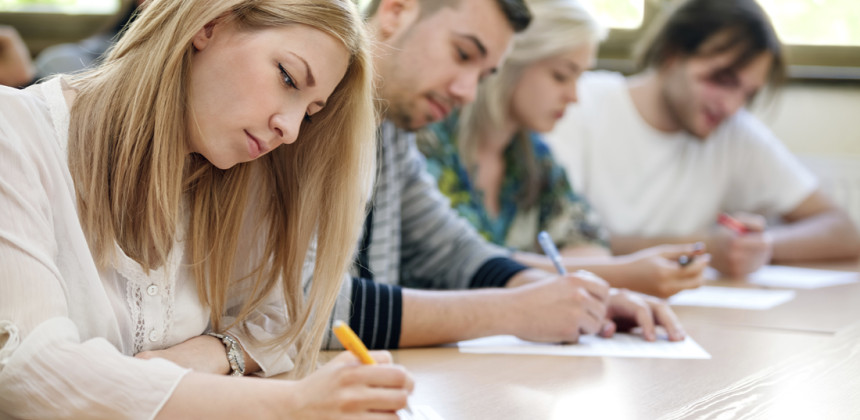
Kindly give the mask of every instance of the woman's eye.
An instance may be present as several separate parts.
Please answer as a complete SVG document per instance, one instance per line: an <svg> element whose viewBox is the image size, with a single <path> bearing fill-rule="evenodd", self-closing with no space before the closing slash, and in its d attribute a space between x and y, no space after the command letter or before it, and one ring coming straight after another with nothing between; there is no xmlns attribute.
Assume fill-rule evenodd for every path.
<svg viewBox="0 0 860 420"><path fill-rule="evenodd" d="M296 89L298 89L293 79L280 63L279 62L278 66L281 76L283 83L289 87Z"/></svg>
<svg viewBox="0 0 860 420"><path fill-rule="evenodd" d="M459 48L457 48L457 53L461 61L468 61L470 57L469 56L463 49Z"/></svg>
<svg viewBox="0 0 860 420"><path fill-rule="evenodd" d="M563 74L557 73L553 73L553 76L556 81L562 83L566 82L567 78Z"/></svg>
<svg viewBox="0 0 860 420"><path fill-rule="evenodd" d="M312 118L309 114L305 113L304 120L306 122L310 124L311 122L312 124Z"/></svg>

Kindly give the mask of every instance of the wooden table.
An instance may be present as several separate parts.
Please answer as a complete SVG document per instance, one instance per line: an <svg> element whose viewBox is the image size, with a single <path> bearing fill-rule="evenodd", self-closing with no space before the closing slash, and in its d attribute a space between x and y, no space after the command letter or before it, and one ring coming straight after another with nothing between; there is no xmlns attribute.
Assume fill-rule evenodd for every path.
<svg viewBox="0 0 860 420"><path fill-rule="evenodd" d="M675 311L685 323L709 323L802 331L832 334L860 320L860 282L852 284L807 290L799 290L795 298L791 301L766 311L695 307L674 307ZM855 260L850 262L835 262L804 265L810 268L820 268L844 271L858 271L858 264ZM744 282L738 279L721 279L707 284L712 286L754 288L763 289L763 287Z"/></svg>
<svg viewBox="0 0 860 420"><path fill-rule="evenodd" d="M815 290L798 290L794 301L758 314L723 309L677 308L688 333L713 356L711 360L682 360L627 358L462 354L454 347L400 350L393 352L396 362L406 366L415 377L417 385L411 401L413 405L430 405L447 420L565 419L748 418L799 418L860 419L860 287L856 284ZM858 266L841 263L816 266L835 269Z"/></svg>
<svg viewBox="0 0 860 420"><path fill-rule="evenodd" d="M710 393L664 416L668 419L705 418L843 419L860 419L860 322L808 350L798 349L798 355L764 367L729 386Z"/></svg>

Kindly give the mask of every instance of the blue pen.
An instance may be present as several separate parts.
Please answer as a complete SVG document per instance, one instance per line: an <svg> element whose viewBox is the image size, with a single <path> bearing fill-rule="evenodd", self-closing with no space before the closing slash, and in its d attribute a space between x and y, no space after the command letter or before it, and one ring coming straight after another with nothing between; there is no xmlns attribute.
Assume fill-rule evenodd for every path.
<svg viewBox="0 0 860 420"><path fill-rule="evenodd" d="M545 231L541 231L538 235L538 241L547 257L549 257L555 266L559 274L566 275L567 271L561 262L561 258L557 248L556 247L549 234Z"/></svg>

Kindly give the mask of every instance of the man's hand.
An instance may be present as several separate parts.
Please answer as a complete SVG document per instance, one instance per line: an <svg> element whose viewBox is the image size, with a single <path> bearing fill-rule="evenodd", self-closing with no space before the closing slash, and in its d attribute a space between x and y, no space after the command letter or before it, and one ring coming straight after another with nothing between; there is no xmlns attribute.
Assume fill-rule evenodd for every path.
<svg viewBox="0 0 860 420"><path fill-rule="evenodd" d="M766 221L763 216L751 214L739 213L732 216L745 226L747 233L738 233L726 227L719 225L715 227L709 240L709 249L712 254L711 265L725 275L732 277L742 277L757 270L770 262L773 251L773 240L770 234L766 231Z"/></svg>
<svg viewBox="0 0 860 420"><path fill-rule="evenodd" d="M563 276L554 276L515 288L512 307L511 320L516 335L524 340L546 342L577 342L580 334L590 334L598 332L605 322L607 311L607 300L609 296L609 287L606 282L593 274L583 271Z"/></svg>
<svg viewBox="0 0 860 420"><path fill-rule="evenodd" d="M636 327L640 327L644 338L648 341L653 341L657 340L656 326L664 326L670 341L680 341L685 339L685 333L678 318L667 304L660 299L623 289L612 289L610 293L607 317L610 321L600 330L600 335L607 338L612 336L617 331L626 331Z"/></svg>

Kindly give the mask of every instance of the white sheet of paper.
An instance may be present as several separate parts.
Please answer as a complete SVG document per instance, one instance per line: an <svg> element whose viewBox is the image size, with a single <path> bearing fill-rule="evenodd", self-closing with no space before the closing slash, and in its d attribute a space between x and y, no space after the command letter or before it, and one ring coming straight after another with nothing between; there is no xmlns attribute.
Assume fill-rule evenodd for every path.
<svg viewBox="0 0 860 420"><path fill-rule="evenodd" d="M680 342L669 342L663 335L655 342L648 342L637 335L619 333L608 339L593 335L581 336L578 344L560 344L527 342L511 335L494 336L459 342L458 346L461 353L525 354L532 355L619 357L689 359L711 359L710 355L690 337Z"/></svg>
<svg viewBox="0 0 860 420"><path fill-rule="evenodd" d="M685 306L694 306L717 307L756 310L766 310L792 300L795 296L795 290L768 290L704 286L696 289L685 290L667 299L670 305Z"/></svg>
<svg viewBox="0 0 860 420"><path fill-rule="evenodd" d="M853 272L813 269L772 265L774 266L765 266L750 275L748 281L751 283L767 287L810 289L853 283L860 280L860 274Z"/></svg>
<svg viewBox="0 0 860 420"><path fill-rule="evenodd" d="M400 420L444 420L432 407L425 405L418 405L416 406L410 406L412 414L409 414L406 410L401 410L397 412Z"/></svg>

